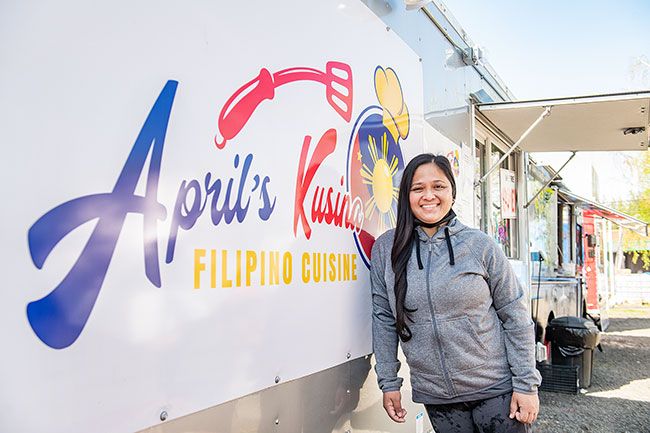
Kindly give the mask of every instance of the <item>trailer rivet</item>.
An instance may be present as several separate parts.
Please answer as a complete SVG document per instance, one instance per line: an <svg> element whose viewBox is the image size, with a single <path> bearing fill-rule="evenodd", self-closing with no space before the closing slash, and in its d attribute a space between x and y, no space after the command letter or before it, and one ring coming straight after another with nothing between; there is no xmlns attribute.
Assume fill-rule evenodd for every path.
<svg viewBox="0 0 650 433"><path fill-rule="evenodd" d="M275 378L275 382L276 384L280 382L280 380L281 380L279 376L276 376Z"/></svg>
<svg viewBox="0 0 650 433"><path fill-rule="evenodd" d="M275 421L275 425L279 425L280 421L279 418L276 418Z"/></svg>
<svg viewBox="0 0 650 433"><path fill-rule="evenodd" d="M349 351L346 356L348 360L349 359L351 358L351 354Z"/></svg>
<svg viewBox="0 0 650 433"><path fill-rule="evenodd" d="M168 417L168 413L166 411L162 411L160 414L160 419L161 421L165 421Z"/></svg>
<svg viewBox="0 0 650 433"><path fill-rule="evenodd" d="M347 389L346 392L348 394L352 393L351 392L350 389Z"/></svg>
<svg viewBox="0 0 650 433"><path fill-rule="evenodd" d="M390 27L388 25L386 28L386 31L390 31Z"/></svg>

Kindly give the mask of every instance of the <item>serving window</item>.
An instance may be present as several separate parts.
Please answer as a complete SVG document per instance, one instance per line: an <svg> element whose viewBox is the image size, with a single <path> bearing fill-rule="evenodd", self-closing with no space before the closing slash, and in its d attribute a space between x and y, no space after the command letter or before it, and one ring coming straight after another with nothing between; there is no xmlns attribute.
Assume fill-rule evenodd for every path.
<svg viewBox="0 0 650 433"><path fill-rule="evenodd" d="M502 249L508 258L519 259L518 228L518 212L516 188L519 178L517 159L521 153L515 152L501 162L498 168L493 171L481 185L475 188L475 224L492 237ZM477 126L475 146L476 179L482 178L489 169L499 161L508 150L509 145L496 134L477 122Z"/></svg>

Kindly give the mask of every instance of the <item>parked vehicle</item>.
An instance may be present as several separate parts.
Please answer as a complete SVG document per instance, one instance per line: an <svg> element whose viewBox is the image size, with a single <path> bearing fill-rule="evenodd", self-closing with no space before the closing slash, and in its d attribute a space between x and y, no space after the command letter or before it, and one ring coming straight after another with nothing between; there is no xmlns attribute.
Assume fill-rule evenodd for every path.
<svg viewBox="0 0 650 433"><path fill-rule="evenodd" d="M606 330L609 324L608 311L612 303L617 286L616 275L616 250L614 246L614 233L620 233L622 229L634 231L647 237L648 224L644 222L591 200L579 196L569 191L565 188L559 188L558 193L561 198L562 212L566 213L567 208L577 215L575 233L567 233L562 230L558 231L565 240L565 244L575 245L575 251L566 254L573 254L575 258L576 270L582 278L584 296L581 311L583 316L591 318L601 330Z"/></svg>

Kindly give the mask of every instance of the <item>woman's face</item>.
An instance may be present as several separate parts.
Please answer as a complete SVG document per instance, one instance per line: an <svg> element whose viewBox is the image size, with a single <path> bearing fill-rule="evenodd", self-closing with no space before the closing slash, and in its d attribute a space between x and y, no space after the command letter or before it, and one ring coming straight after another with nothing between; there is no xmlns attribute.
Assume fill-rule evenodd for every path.
<svg viewBox="0 0 650 433"><path fill-rule="evenodd" d="M435 223L439 221L448 213L452 206L453 202L452 187L450 182L440 168L433 163L427 163L419 166L415 171L409 195L409 201L412 212L417 219L426 223Z"/></svg>

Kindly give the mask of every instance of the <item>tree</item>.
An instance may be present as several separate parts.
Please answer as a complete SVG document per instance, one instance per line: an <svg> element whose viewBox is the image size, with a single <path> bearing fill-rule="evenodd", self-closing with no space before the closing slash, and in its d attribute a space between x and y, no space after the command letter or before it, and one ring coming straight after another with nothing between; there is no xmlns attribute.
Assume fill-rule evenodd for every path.
<svg viewBox="0 0 650 433"><path fill-rule="evenodd" d="M616 207L621 211L645 222L650 222L650 152L645 152L631 160L631 169L638 173L637 184L631 200L619 203ZM644 270L650 270L650 237L641 235L630 230L626 230L623 236L623 251L632 253L632 257L633 263L637 263L640 258L642 261Z"/></svg>

